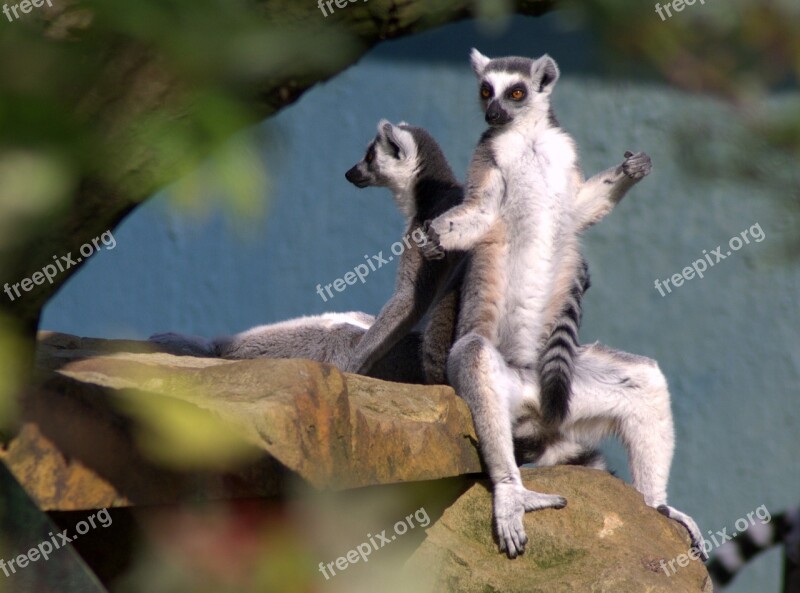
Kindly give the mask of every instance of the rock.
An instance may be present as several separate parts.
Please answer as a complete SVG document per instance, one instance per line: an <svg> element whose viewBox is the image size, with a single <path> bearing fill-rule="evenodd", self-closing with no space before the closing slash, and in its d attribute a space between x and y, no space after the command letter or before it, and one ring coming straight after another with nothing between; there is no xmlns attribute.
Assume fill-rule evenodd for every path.
<svg viewBox="0 0 800 593"><path fill-rule="evenodd" d="M148 343L86 339L60 334L41 334L38 355L38 381L23 400L20 432L0 453L0 457L42 510L82 510L131 505L169 504L190 498L279 497L278 506L287 502L287 479L299 477L315 490L339 490L382 484L413 482L393 489L423 486L440 495L415 496L414 508L428 507L435 520L417 551L391 548L409 559L399 584L413 584L406 590L455 593L710 592L711 585L704 567L696 560L681 568L676 559L690 547L685 529L646 506L637 490L605 472L570 466L523 471L523 478L531 489L564 495L569 501L566 509L537 511L524 516L529 542L525 555L512 561L500 554L491 534L491 497L486 482L474 482L480 466L469 410L450 388L399 384L342 373L332 366L303 360L258 360L236 361L179 356L154 352ZM350 500L383 500L390 518L402 517L385 488L360 489L360 494L338 494ZM346 539L355 542L384 521L370 521ZM333 530L333 551L323 556L336 558L344 529ZM354 524L350 513L336 512L337 518ZM359 515L374 503L364 502L358 509ZM464 476L457 484L442 478ZM419 529L404 542L423 536ZM360 578L355 570L346 578Z"/></svg>
<svg viewBox="0 0 800 593"><path fill-rule="evenodd" d="M177 356L153 352L147 343L81 338L45 332L40 337L37 363L41 382L25 397L21 431L0 457L44 510L70 510L117 505L167 503L184 497L257 496L274 494L282 489L282 468L320 489L338 489L408 481L430 480L480 471L475 435L467 405L448 387L407 385L342 373L333 366L302 360L261 360L233 361ZM212 462L210 468L171 467L149 457L140 437L144 429L150 441L171 428L157 424L177 405L176 421L203 413L232 428L251 455L239 464ZM202 427L207 420L197 415Z"/></svg>
<svg viewBox="0 0 800 593"><path fill-rule="evenodd" d="M428 531L426 539L405 565L408 576L422 581L415 590L434 593L584 593L709 593L713 589L703 563L692 561L684 568L674 562L675 573L668 575L663 568L662 560L671 574L668 562L687 552L690 545L688 535L682 527L644 504L642 496L631 486L605 472L584 468L563 466L532 470L523 468L523 479L527 487L538 491L563 495L568 499L568 506L560 510L549 509L525 514L524 522L529 541L524 555L512 561L499 553L491 529L491 495L486 482L477 483L459 498Z"/></svg>

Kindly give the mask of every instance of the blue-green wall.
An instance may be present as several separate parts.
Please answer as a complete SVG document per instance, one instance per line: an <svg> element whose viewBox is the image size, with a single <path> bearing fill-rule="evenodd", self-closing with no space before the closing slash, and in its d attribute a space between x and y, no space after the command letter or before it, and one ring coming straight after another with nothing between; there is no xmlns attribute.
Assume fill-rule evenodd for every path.
<svg viewBox="0 0 800 593"><path fill-rule="evenodd" d="M647 150L656 169L608 218L586 235L585 246L594 285L587 296L583 338L657 358L671 383L678 437L670 489L671 503L693 514L705 530L732 529L735 521L764 503L773 513L799 501L800 354L798 350L798 256L790 255L798 224L797 211L787 209L782 184L693 172L692 161L707 157L724 165L733 157L750 158L758 149L740 139L730 110L719 102L674 91L656 82L604 75L588 34L560 32L555 16L542 19L516 19L502 39L483 38L469 22L379 47L357 65L307 94L295 105L260 126L255 135L272 179L270 217L250 224L245 237L220 213L198 222L172 206L166 191L144 204L115 231L116 249L96 254L45 309L42 328L92 336L142 338L154 332L170 330L210 335L235 332L257 324L334 309L376 312L392 292L394 265L382 268L325 304L315 292L317 283L329 283L363 261L363 255L386 251L402 232L402 221L386 191L354 189L342 174L360 157L380 117L425 126L438 138L460 176L483 127L466 53L473 44L489 55L551 53L563 68L554 99L560 121L577 138L587 174L619 162L625 149ZM663 298L654 288L655 278L665 279L756 222L767 237L744 248ZM744 574L733 592L778 592L779 556L773 552ZM679 132L703 127L710 129L694 136Z"/></svg>

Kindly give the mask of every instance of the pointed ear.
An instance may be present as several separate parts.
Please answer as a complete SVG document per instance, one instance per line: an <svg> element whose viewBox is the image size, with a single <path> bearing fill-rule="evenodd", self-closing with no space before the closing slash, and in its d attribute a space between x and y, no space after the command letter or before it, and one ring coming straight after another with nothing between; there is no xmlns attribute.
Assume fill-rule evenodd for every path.
<svg viewBox="0 0 800 593"><path fill-rule="evenodd" d="M534 61L531 67L531 77L535 84L538 84L537 92L551 92L560 75L560 71L555 61L548 55L546 54Z"/></svg>
<svg viewBox="0 0 800 593"><path fill-rule="evenodd" d="M411 154L414 148L414 144L413 139L410 133L384 119L379 122L379 135L394 151L396 159L404 159Z"/></svg>
<svg viewBox="0 0 800 593"><path fill-rule="evenodd" d="M476 48L472 48L470 56L472 68L477 76L481 77L486 66L491 60L490 58L484 55L479 51Z"/></svg>
<svg viewBox="0 0 800 593"><path fill-rule="evenodd" d="M381 119L378 123L377 128L378 136L385 137L387 127L391 129L392 125L387 119Z"/></svg>

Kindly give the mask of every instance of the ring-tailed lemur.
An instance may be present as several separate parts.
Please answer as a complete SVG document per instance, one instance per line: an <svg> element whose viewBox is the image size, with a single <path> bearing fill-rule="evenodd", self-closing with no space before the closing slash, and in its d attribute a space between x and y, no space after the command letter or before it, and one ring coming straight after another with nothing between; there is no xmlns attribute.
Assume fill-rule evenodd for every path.
<svg viewBox="0 0 800 593"><path fill-rule="evenodd" d="M708 571L712 578L715 590L727 586L753 558L777 545L783 544L785 548L785 556L784 575L791 583L784 583L783 591L800 591L800 506L771 517L769 522L755 523L746 530L737 534L735 539L729 539L716 550L707 566Z"/></svg>
<svg viewBox="0 0 800 593"><path fill-rule="evenodd" d="M434 261L423 257L417 238L424 238L422 227L425 221L440 215L463 201L463 191L440 147L426 130L402 122L396 126L385 120L380 120L376 137L368 146L364 158L347 171L345 178L358 187L386 187L391 190L396 204L407 220L405 236L416 238L400 257L394 292L390 299L382 308L375 323L364 334L343 370L367 375L376 361L381 359L398 341L422 321L426 314L434 308L423 333L422 355L425 375L428 383L443 383L447 353L454 337L459 279L465 264L463 254L453 253L442 259Z"/></svg>
<svg viewBox="0 0 800 593"><path fill-rule="evenodd" d="M481 102L489 128L480 140L469 169L465 202L426 224L428 241L422 248L427 257L438 258L450 251L470 251L470 262L462 289L456 341L448 357L448 379L470 406L483 458L494 486L493 501L495 528L500 548L513 558L523 551L527 540L522 520L525 511L565 506L564 497L530 491L523 486L514 455L514 438L546 439L551 435L586 446L607 435L619 435L627 448L634 485L644 496L646 503L686 526L695 547L703 541L698 527L690 517L666 505L666 489L674 445L674 432L667 383L654 361L605 349L596 345L578 351L569 407L563 423L555 426L543 420L539 375L541 346L568 303L573 283L580 270L579 230L601 218L614 204L590 192L582 197L579 191L582 181L573 139L556 125L549 98L560 73L555 61L547 55L535 60L520 57L490 59L474 49L470 61L479 80Z"/></svg>
<svg viewBox="0 0 800 593"><path fill-rule="evenodd" d="M454 339L460 284L465 266L455 254L446 262L431 262L421 256L415 241L401 254L395 292L378 317L359 312L322 314L256 327L241 333L211 340L174 333L156 334L149 339L176 354L243 359L262 357L281 358L305 358L334 364L342 369L365 373L381 379L409 382L445 383L446 357ZM407 235L417 236L423 223L462 201L463 191L437 142L423 129L402 123L397 126L381 119L376 137L369 143L364 157L344 175L357 187L389 187L399 208L406 216ZM627 153L623 163L595 176L585 183L581 191L607 207L595 221L612 208L636 182L650 171L650 162L647 155ZM584 266L573 287L571 308L554 330L543 351L545 357L563 365L561 328L566 327L576 349L582 295L588 287L588 269ZM409 331L427 311L428 317L423 334ZM525 451L523 457L530 460L535 453Z"/></svg>
<svg viewBox="0 0 800 593"><path fill-rule="evenodd" d="M358 372L379 378L409 382L444 383L447 353L454 339L460 269L464 268L462 254L454 254L443 260L431 261L423 257L415 239L425 237L421 227L424 221L439 215L462 200L463 192L439 146L426 130L405 124L396 126L385 120L380 120L376 137L369 145L363 159L346 172L346 178L357 187L387 187L392 190L396 203L407 219L407 236L414 238L400 256L395 292L376 318L364 313L326 314L257 327L234 336L212 340L172 333L153 335L150 340L173 352L237 359L263 357L283 358L296 357L331 363L348 372ZM430 310L430 321L425 326L424 336L412 330Z"/></svg>
<svg viewBox="0 0 800 593"><path fill-rule="evenodd" d="M276 323L258 326L234 335L209 339L172 332L153 335L148 339L170 354L204 357L217 357L237 360L261 358L300 358L329 363L341 368L345 367L359 341L375 320L374 316L360 312L346 312L307 316ZM409 332L390 349L371 369L370 376L384 380L408 383L425 383L421 356L422 338L418 332Z"/></svg>
<svg viewBox="0 0 800 593"><path fill-rule="evenodd" d="M407 234L417 233L430 212L448 210L462 201L463 189L457 182L441 149L425 130L402 124L395 126L381 121L376 138L368 145L364 158L347 172L346 178L359 187L382 186L391 188L397 205L407 218ZM401 264L394 295L383 308L376 322L359 345L361 350L353 359L351 369L359 368L362 373L369 367L361 361L369 359L371 350L384 351L401 332L395 328L414 326L433 302L423 334L423 356L425 375L429 383L445 383L445 366L447 354L454 340L456 315L465 266L457 258L444 268L435 268L415 254L414 258ZM592 206L583 228L597 222L611 210L637 182L651 171L651 163L647 154L626 152L623 163L596 175L581 185L580 200ZM515 449L519 463L536 463L540 465L575 464L604 469L605 461L594 444L588 448L562 435L552 435L517 439ZM584 262L574 281L569 301L543 348L543 357L560 365L568 362L572 371L572 358L578 351L577 335L581 314L581 299L589 284L587 267ZM574 346L569 359L564 358L564 332L568 332ZM613 360L608 373L621 372ZM585 347L582 351L587 362L590 358ZM442 191L447 202L441 205ZM604 356L614 351L602 349ZM371 331L375 337L369 341ZM442 275L447 269L449 276Z"/></svg>
<svg viewBox="0 0 800 593"><path fill-rule="evenodd" d="M173 333L159 334L150 338L169 352L198 356L216 356L235 359L269 358L305 358L334 364L344 369L353 358L357 343L372 325L385 324L381 334L392 341L398 333L392 328L403 320L395 315L387 315L394 307L385 306L378 320L365 313L330 313L256 327L236 335L212 340ZM388 186L396 189L395 198L401 210L413 219L424 220L424 212L438 211L437 205L423 205L422 216L416 215L416 205L425 194L432 203L439 199L433 188L446 188L448 204L454 197L450 194L454 177L438 144L422 129L409 126L386 127L386 122L380 122L377 135L368 147L364 158L348 172L347 177L357 186ZM423 337L412 330L369 370L369 375L381 379L408 382L443 383L447 353L454 340L455 325L462 274L454 273L445 282L441 298L433 304ZM536 463L540 465L577 464L604 469L605 463L592 442L588 447L562 434L536 435L520 432L516 445L519 463ZM650 163L647 155L626 153L625 162L591 178L581 188L581 199L594 205L594 223L608 212L638 180L650 171ZM624 364L626 355L598 347L579 349L576 368L589 378L602 366L605 376L618 376L620 383L648 384L636 374L648 375L647 369ZM398 295L418 292L425 286L441 286L442 279L425 279L424 284L415 279L419 274L426 276L436 271L441 274L445 268L425 265L426 260L415 257L414 266L401 264L398 276ZM578 389L609 391L608 397L619 396L616 384L579 384ZM406 142L406 150L398 151L387 136L388 131ZM577 306L589 280L579 276L575 285L581 290L576 295ZM428 175L425 184L417 174L419 170L438 171L440 176ZM434 301L434 290L417 296ZM420 160L437 163L435 167L419 167ZM426 307L418 306L404 311L418 311Z"/></svg>

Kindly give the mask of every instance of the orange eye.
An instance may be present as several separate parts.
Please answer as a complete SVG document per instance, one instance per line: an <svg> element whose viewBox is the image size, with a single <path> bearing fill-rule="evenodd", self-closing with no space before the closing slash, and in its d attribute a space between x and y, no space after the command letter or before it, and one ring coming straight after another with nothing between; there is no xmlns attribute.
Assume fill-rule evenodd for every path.
<svg viewBox="0 0 800 593"><path fill-rule="evenodd" d="M515 89L510 95L513 100L518 101L522 99L525 95L524 91L520 89Z"/></svg>
<svg viewBox="0 0 800 593"><path fill-rule="evenodd" d="M480 94L482 98L487 99L491 96L491 94L490 90L486 87L482 87L480 91Z"/></svg>

